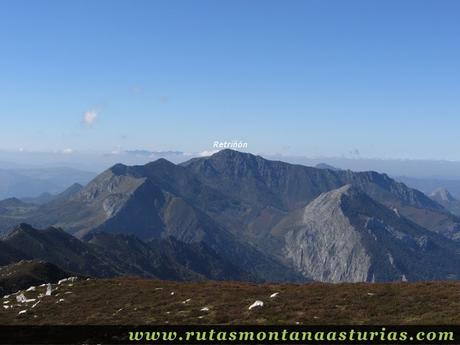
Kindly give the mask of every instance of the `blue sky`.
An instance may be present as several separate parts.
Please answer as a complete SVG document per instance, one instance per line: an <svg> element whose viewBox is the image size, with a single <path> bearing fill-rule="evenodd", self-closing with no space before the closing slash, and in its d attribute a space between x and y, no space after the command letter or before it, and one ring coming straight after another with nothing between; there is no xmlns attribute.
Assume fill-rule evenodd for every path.
<svg viewBox="0 0 460 345"><path fill-rule="evenodd" d="M213 141L238 139L248 142L249 151L311 156L352 156L385 158L460 159L460 1L372 1L292 1L197 1L142 1L138 0L44 1L0 0L0 150L77 151L95 150L105 152L122 149L175 150L190 152L211 151Z"/></svg>

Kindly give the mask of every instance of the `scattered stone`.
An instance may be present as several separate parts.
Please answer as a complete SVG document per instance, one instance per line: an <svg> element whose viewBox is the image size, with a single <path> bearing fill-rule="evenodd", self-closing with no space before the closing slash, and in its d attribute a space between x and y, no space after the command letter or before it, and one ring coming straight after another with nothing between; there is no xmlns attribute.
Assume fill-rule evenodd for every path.
<svg viewBox="0 0 460 345"><path fill-rule="evenodd" d="M45 296L50 296L52 293L52 285L49 283L48 282L45 294Z"/></svg>
<svg viewBox="0 0 460 345"><path fill-rule="evenodd" d="M79 279L77 278L79 277L67 277L69 278L61 279L62 280L58 281L58 285L61 285L62 283L69 282L74 282ZM86 279L89 280L89 279L90 278Z"/></svg>
<svg viewBox="0 0 460 345"><path fill-rule="evenodd" d="M259 307L263 307L264 303L262 301L258 300L257 300L251 305L250 305L248 309L251 310L254 308Z"/></svg>
<svg viewBox="0 0 460 345"><path fill-rule="evenodd" d="M28 311L26 310L23 310L19 311L18 315L24 314Z"/></svg>
<svg viewBox="0 0 460 345"><path fill-rule="evenodd" d="M16 301L19 303L25 303L27 299L26 298L24 294L22 293L16 296Z"/></svg>
<svg viewBox="0 0 460 345"><path fill-rule="evenodd" d="M270 298L274 298L278 296L279 294L279 292L276 292L272 294L271 293Z"/></svg>
<svg viewBox="0 0 460 345"><path fill-rule="evenodd" d="M36 287L34 286L29 287L26 291L26 292L35 291L36 289Z"/></svg>
<svg viewBox="0 0 460 345"><path fill-rule="evenodd" d="M209 311L209 308L207 307L203 307L203 309L202 307L200 311Z"/></svg>

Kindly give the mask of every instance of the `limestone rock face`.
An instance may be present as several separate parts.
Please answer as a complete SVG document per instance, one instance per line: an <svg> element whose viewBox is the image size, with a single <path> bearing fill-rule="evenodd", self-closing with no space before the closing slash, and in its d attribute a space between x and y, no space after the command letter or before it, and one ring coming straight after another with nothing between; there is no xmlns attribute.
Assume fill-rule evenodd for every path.
<svg viewBox="0 0 460 345"><path fill-rule="evenodd" d="M350 186L346 186L339 189L321 195L307 206L300 215L297 229L289 231L285 237L286 244L285 248L287 258L291 259L296 268L300 270L303 274L315 280L329 282L354 282L367 281L371 263L371 259L362 243L362 235L353 227L341 208L341 200L343 193L350 193Z"/></svg>
<svg viewBox="0 0 460 345"><path fill-rule="evenodd" d="M284 241L284 254L294 267L305 276L315 280L327 282L359 282L420 280L433 279L458 279L459 270L454 263L460 260L456 250L457 244L435 233L429 231L401 216L385 206L375 201L355 187L347 185L338 189L322 194L301 210L290 214L278 225L285 230Z"/></svg>

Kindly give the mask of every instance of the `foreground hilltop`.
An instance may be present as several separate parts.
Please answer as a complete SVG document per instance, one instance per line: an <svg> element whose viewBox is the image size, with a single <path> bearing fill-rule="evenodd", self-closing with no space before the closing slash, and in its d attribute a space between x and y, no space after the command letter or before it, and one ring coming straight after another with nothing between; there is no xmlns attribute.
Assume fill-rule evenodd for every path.
<svg viewBox="0 0 460 345"><path fill-rule="evenodd" d="M34 287L3 298L3 306L0 310L0 325L22 324L43 325L114 324L129 325L158 324L306 324L402 324L430 325L437 324L460 324L460 283L450 282L429 283L333 284L314 283L301 285L289 284L254 284L230 282L208 282L182 283L167 281L131 279L98 280L70 279L57 284ZM264 305L248 309L256 301L262 301Z"/></svg>

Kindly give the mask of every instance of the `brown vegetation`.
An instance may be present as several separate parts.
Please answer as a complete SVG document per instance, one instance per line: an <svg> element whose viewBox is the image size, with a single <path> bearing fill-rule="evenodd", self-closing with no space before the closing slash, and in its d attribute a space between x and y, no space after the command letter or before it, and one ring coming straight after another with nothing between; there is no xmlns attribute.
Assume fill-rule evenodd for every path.
<svg viewBox="0 0 460 345"><path fill-rule="evenodd" d="M0 311L0 324L222 324L427 324L460 324L460 283L452 282L430 283L346 284L254 284L231 282L193 282L185 283L140 279L113 279L109 280L83 280L55 285L52 295L43 297L35 308L31 308L32 303L17 303L14 295L1 301L14 306ZM45 287L40 287L33 291L23 293L30 299L45 291ZM249 310L248 307L256 300L264 301L264 306ZM275 298L269 298L274 292L280 292ZM18 316L20 310L28 311Z"/></svg>

